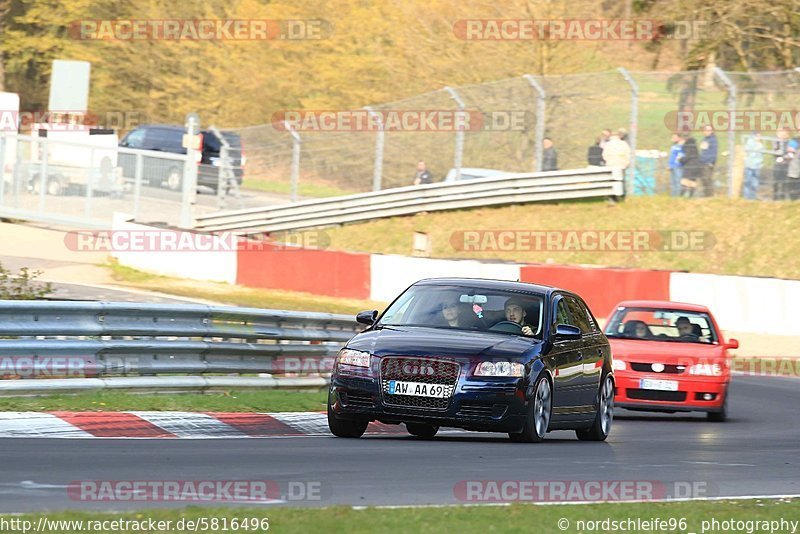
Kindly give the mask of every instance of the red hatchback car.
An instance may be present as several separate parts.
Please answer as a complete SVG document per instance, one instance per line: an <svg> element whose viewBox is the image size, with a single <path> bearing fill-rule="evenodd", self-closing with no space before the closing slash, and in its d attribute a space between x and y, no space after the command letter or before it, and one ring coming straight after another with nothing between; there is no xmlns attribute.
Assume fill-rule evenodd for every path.
<svg viewBox="0 0 800 534"><path fill-rule="evenodd" d="M668 412L689 411L705 411L709 420L720 422L726 419L731 367L728 349L738 348L738 341L732 338L726 342L711 312L705 306L665 301L624 301L617 305L606 327L605 333L611 345L616 386L615 391L615 404L619 407L635 410Z"/></svg>

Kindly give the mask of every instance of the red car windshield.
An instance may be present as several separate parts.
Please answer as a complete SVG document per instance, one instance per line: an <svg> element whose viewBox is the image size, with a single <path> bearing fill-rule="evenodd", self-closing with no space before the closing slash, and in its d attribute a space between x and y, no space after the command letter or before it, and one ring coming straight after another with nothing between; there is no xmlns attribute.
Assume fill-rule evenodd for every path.
<svg viewBox="0 0 800 534"><path fill-rule="evenodd" d="M668 309L628 308L621 307L616 310L606 327L605 333L607 337L661 341L711 344L717 342L718 335L707 313Z"/></svg>

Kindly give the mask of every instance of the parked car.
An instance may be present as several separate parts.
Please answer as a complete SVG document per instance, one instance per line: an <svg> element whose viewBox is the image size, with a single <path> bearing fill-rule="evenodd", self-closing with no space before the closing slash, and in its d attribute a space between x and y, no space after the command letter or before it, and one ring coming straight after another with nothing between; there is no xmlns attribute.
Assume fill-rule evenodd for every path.
<svg viewBox="0 0 800 534"><path fill-rule="evenodd" d="M183 146L183 136L186 132L184 127L171 125L141 125L130 131L119 144L121 147L154 152L164 152L176 154L186 154L186 150ZM164 186L172 190L182 190L183 166L180 161L161 158L156 154L143 153L143 179L151 185ZM216 191L219 183L219 169L221 146L221 140L211 131L203 131L203 145L198 166L197 185L208 187ZM231 146L231 153L234 175L238 185L242 184L246 160L240 136L236 132L222 131L223 136ZM125 178L134 179L136 170L136 154L119 153L119 162Z"/></svg>
<svg viewBox="0 0 800 534"><path fill-rule="evenodd" d="M739 348L737 339L725 340L711 312L705 306L665 301L625 301L618 304L606 327L605 333L610 341L613 354L616 385L616 406L636 410L671 412L698 411L706 412L710 421L725 421L728 411L731 358L727 350Z"/></svg>
<svg viewBox="0 0 800 534"><path fill-rule="evenodd" d="M507 281L453 278L422 280L409 287L379 317L377 310L358 313L356 320L369 326L351 339L336 357L328 398L328 421L331 432L338 437L361 437L371 420L391 424L404 423L409 433L422 438L432 438L440 427L456 427L474 431L507 432L513 441L540 442L549 430L574 429L581 440L605 440L612 426L614 381L609 343L583 300L573 293L546 286Z"/></svg>

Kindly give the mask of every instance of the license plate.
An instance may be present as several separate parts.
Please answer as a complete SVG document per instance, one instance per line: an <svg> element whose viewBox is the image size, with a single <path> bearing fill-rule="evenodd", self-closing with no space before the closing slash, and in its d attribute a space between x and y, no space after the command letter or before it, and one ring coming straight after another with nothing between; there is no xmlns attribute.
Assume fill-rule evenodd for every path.
<svg viewBox="0 0 800 534"><path fill-rule="evenodd" d="M438 398L444 398L448 397L447 386L439 384L431 384L391 380L389 383L388 393L394 395L416 396Z"/></svg>
<svg viewBox="0 0 800 534"><path fill-rule="evenodd" d="M664 380L646 379L640 379L640 388L643 389L665 391L678 391L678 385L679 385L677 381Z"/></svg>

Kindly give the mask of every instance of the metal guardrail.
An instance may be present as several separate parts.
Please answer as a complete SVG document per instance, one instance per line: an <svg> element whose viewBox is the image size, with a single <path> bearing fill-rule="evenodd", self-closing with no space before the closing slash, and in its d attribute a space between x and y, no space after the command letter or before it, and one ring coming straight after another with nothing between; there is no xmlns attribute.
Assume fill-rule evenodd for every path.
<svg viewBox="0 0 800 534"><path fill-rule="evenodd" d="M508 204L588 198L618 197L624 195L623 175L619 170L606 168L587 168L587 169L515 174L498 177L405 187L354 195L307 201L285 205L230 211L222 211L200 216L196 220L196 229L206 231L229 231L245 234L294 230L412 214L427 211L435 211Z"/></svg>
<svg viewBox="0 0 800 534"><path fill-rule="evenodd" d="M323 387L326 382L325 373L330 371L334 357L341 345L361 329L351 316L331 314L217 306L50 301L0 301L0 395L34 394L101 389L142 389L164 391L202 390L226 387ZM287 375L308 374L302 377L244 376L208 376L216 373Z"/></svg>

